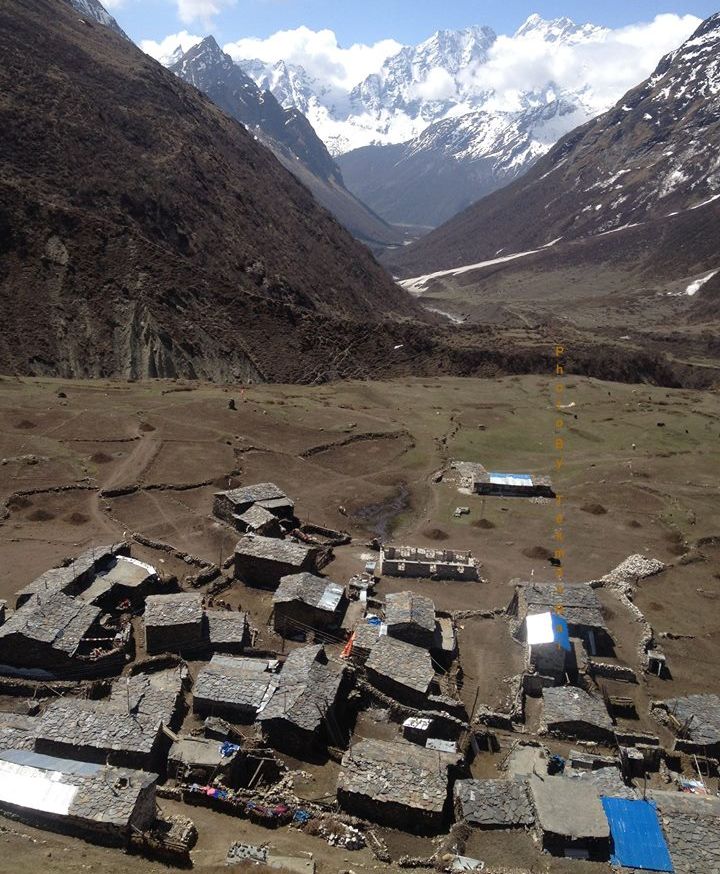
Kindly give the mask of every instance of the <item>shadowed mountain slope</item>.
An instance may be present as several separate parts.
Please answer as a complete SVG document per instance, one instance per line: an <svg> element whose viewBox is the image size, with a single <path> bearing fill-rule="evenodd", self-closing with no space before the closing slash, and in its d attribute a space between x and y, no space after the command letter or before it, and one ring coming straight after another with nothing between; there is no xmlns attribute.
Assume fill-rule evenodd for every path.
<svg viewBox="0 0 720 874"><path fill-rule="evenodd" d="M0 291L4 327L0 339L0 367L5 371L83 376L207 376L215 378L294 378L314 364L326 337L329 346L350 325L373 326L398 318L416 317L421 311L372 258L252 136L211 102L108 28L83 19L63 0L9 0L0 6L0 151L4 157L0 187Z"/></svg>

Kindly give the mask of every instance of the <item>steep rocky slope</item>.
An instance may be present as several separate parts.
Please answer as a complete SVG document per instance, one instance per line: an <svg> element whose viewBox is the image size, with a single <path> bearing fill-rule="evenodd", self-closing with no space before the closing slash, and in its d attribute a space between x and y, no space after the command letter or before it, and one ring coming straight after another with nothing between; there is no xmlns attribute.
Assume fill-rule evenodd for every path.
<svg viewBox="0 0 720 874"><path fill-rule="evenodd" d="M98 0L65 0L85 19L96 22L111 29L115 32L127 39L130 39L120 27L115 19L104 7Z"/></svg>
<svg viewBox="0 0 720 874"><path fill-rule="evenodd" d="M559 257L567 242L611 234L622 235L640 225L640 230L627 238L644 237L658 269L670 269L675 256L687 261L687 248L695 245L691 229L674 253L655 246L661 236L656 225L673 229L673 219L690 209L701 225L705 209L713 210L720 198L720 13L709 17L680 49L664 58L650 78L627 94L613 109L567 135L520 180L480 201L413 246L387 258L394 269L406 276L453 268L554 244L552 258Z"/></svg>
<svg viewBox="0 0 720 874"><path fill-rule="evenodd" d="M295 378L331 354L344 335L398 318L417 316L419 310L370 256L240 124L110 29L85 23L63 0L9 0L0 6L0 152L4 156L0 188L0 297L3 309L0 366L4 372L142 376L202 375L223 378Z"/></svg>
<svg viewBox="0 0 720 874"><path fill-rule="evenodd" d="M211 35L187 51L176 56L168 69L207 95L228 114L242 123L262 142L271 149L281 163L308 187L320 204L332 212L340 222L357 237L373 247L402 242L402 234L377 216L347 190L338 167L304 115L296 108L283 108L271 92L261 90L250 77L222 51Z"/></svg>

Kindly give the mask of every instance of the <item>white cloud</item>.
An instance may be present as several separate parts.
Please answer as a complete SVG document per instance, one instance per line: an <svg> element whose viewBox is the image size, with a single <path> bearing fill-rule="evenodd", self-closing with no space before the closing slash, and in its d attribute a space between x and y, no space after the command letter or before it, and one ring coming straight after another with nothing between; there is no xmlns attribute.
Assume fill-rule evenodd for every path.
<svg viewBox="0 0 720 874"><path fill-rule="evenodd" d="M349 90L371 73L378 71L386 59L399 51L403 45L389 38L370 45L357 43L347 48L340 47L334 32L328 29L318 31L302 26L293 30L278 31L266 39L254 38L243 38L224 46L225 51L236 60L258 59L267 63L274 63L281 60L302 66L309 74L331 88Z"/></svg>
<svg viewBox="0 0 720 874"><path fill-rule="evenodd" d="M411 90L412 96L428 101L438 101L447 99L451 99L456 96L457 90L457 86L454 78L448 71L440 67L432 67L422 81L414 83Z"/></svg>
<svg viewBox="0 0 720 874"><path fill-rule="evenodd" d="M164 64L180 45L183 51L187 51L203 39L203 37L191 34L184 30L177 33L169 35L160 41L148 40L142 40L140 43L140 48L149 55Z"/></svg>
<svg viewBox="0 0 720 874"><path fill-rule="evenodd" d="M662 14L649 23L642 23L613 30L599 29L578 43L547 43L533 33L515 37L500 36L490 49L488 62L465 72L463 85L473 93L494 92L490 108L516 109L519 94L552 84L557 91L580 91L587 85L584 94L589 108L599 113L612 105L628 90L650 75L663 55L677 48L699 25L700 19L690 15Z"/></svg>
<svg viewBox="0 0 720 874"><path fill-rule="evenodd" d="M177 8L178 17L185 24L190 24L196 21L202 22L209 28L214 17L221 12L224 7L233 6L236 0L175 0Z"/></svg>
<svg viewBox="0 0 720 874"><path fill-rule="evenodd" d="M103 6L109 11L113 11L120 8L125 4L125 0L103 0Z"/></svg>

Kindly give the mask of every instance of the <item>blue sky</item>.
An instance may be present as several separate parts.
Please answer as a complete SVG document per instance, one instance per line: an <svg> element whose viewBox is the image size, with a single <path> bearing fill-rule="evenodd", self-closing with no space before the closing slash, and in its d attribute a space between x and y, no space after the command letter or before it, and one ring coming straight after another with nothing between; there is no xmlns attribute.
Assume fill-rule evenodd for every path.
<svg viewBox="0 0 720 874"><path fill-rule="evenodd" d="M534 11L547 18L566 15L579 22L586 21L615 28L641 21L647 21L662 13L689 14L704 18L718 10L718 0L673 0L671 4L645 0L606 0L601 4L587 0L505 0L501 2L481 2L466 0L368 0L359 3L349 0L108 0L107 6L134 40L152 39L159 40L170 34L184 30L203 35L212 31L221 43L245 37L266 37L279 30L292 29L303 25L313 30L329 29L334 31L340 44L346 46L356 42L370 43L389 38L405 43L419 42L438 28L457 28L472 24L488 24L500 33L511 33Z"/></svg>

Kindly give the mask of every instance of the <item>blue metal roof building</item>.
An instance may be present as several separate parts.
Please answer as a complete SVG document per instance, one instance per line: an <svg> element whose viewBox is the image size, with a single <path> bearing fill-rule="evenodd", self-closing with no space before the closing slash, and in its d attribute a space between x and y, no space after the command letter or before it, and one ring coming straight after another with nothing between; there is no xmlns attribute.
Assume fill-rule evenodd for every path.
<svg viewBox="0 0 720 874"><path fill-rule="evenodd" d="M602 797L602 804L609 823L613 844L612 863L623 867L658 872L673 872L673 865L664 835L661 828L654 802L610 797Z"/></svg>

